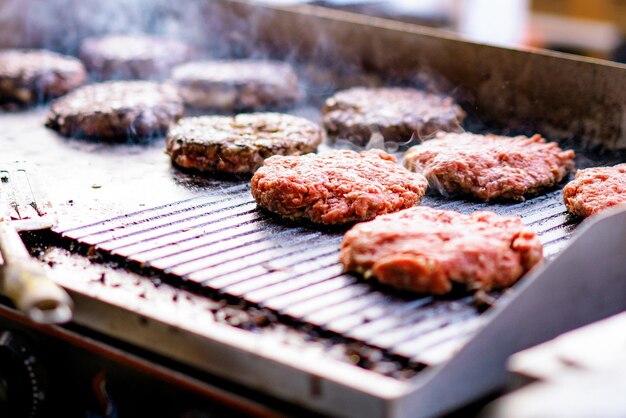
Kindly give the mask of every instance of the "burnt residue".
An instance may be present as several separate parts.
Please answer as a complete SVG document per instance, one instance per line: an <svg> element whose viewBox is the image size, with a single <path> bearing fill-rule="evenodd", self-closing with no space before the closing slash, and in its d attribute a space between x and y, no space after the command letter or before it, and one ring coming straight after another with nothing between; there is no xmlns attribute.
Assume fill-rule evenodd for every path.
<svg viewBox="0 0 626 418"><path fill-rule="evenodd" d="M427 366L417 363L375 347L369 347L363 343L297 320L240 299L203 289L178 279L145 271L126 260L113 261L111 257L89 258L93 269L110 269L118 274L127 275L127 279L121 278L111 279L108 272L100 272L93 280L94 284L130 290L136 289L135 296L147 303L151 300L149 288L152 287L152 292L171 292L169 300L173 303L193 304L198 296L216 322L258 334L267 334L290 345L304 347L313 344L323 348L327 356L387 376L399 379L409 379ZM69 261L57 256L51 260L51 253L66 252L70 256L69 248L79 252L86 256L92 246L80 246L61 239L55 234L48 231L30 232L25 239L32 254L55 268L62 269ZM141 316L137 317L143 326L148 324L148 318ZM147 277L134 277L132 271L141 273ZM156 288L155 282L159 284Z"/></svg>

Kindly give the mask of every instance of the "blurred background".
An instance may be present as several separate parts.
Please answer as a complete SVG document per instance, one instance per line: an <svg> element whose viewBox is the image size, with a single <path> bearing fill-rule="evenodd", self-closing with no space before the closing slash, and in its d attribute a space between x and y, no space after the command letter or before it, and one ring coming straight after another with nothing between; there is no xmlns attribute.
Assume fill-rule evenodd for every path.
<svg viewBox="0 0 626 418"><path fill-rule="evenodd" d="M288 5L309 4L413 23L455 32L468 39L489 44L527 48L544 48L626 63L626 0L351 0L247 0L262 3ZM202 39L206 43L206 29L222 25L219 19L207 22L201 10L211 4L211 0L188 0L182 8L179 3L168 0L0 0L0 47L36 46L46 47L72 54L78 42L84 36L108 33L148 32L192 40ZM90 21L87 27L80 23Z"/></svg>
<svg viewBox="0 0 626 418"><path fill-rule="evenodd" d="M263 0L267 3L307 3L342 9L369 15L400 20L453 31L475 41L506 46L544 48L622 62L626 62L626 0L464 0L310 0Z"/></svg>

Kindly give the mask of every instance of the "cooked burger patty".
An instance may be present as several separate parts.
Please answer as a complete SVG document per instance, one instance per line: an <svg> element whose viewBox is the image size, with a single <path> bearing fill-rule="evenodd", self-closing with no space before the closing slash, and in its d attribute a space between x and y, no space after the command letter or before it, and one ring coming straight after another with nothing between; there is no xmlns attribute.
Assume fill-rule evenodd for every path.
<svg viewBox="0 0 626 418"><path fill-rule="evenodd" d="M404 165L411 170L422 173L428 179L431 186L443 193L458 193L472 195L480 199L487 201L497 198L502 199L524 200L524 196L535 194L543 189L558 184L574 167L574 151L563 151L556 143L548 142L538 134L530 138L523 136L511 137L465 133L457 134L439 134L435 139L409 149L404 155Z"/></svg>
<svg viewBox="0 0 626 418"><path fill-rule="evenodd" d="M462 130L460 126L466 114L450 97L441 96L410 88L368 88L358 87L338 92L327 100L322 111L324 125L331 138L345 139L363 145L369 141L373 133L380 133L386 141L407 141L413 137L425 138L440 130L451 132L458 132Z"/></svg>
<svg viewBox="0 0 626 418"><path fill-rule="evenodd" d="M289 115L276 113L253 113L234 116L207 116L184 118L171 129L167 137L167 151L174 163L182 167L196 169L209 172L252 173L262 164L263 160L273 155L298 155L315 151L322 140L324 135L322 128L307 119Z"/></svg>
<svg viewBox="0 0 626 418"><path fill-rule="evenodd" d="M192 58L194 49L186 43L171 39L153 36L139 35L113 35L87 39L82 43L79 55L94 78L98 80L123 79L161 80L169 76L171 68Z"/></svg>
<svg viewBox="0 0 626 418"><path fill-rule="evenodd" d="M291 106L300 98L298 83L298 78L292 66L286 63L271 61L239 60L229 61L207 61L186 63L173 69L172 78L185 102L190 107L228 112L235 111L266 110L286 108Z"/></svg>
<svg viewBox="0 0 626 418"><path fill-rule="evenodd" d="M410 172L397 164L393 156L379 150L364 151L360 153L344 150L336 150L321 155L311 154L295 157L276 156L268 158L252 177L252 194L260 206L291 219L305 218L317 223L330 224L339 224L372 219L378 215L393 212L419 204L426 190L427 182L422 175Z"/></svg>
<svg viewBox="0 0 626 418"><path fill-rule="evenodd" d="M17 108L39 103L51 98L58 97L79 86L86 81L86 72L84 67L78 59L45 50L27 50L11 49L0 51L0 106Z"/></svg>
<svg viewBox="0 0 626 418"><path fill-rule="evenodd" d="M47 126L59 131L62 135L110 140L123 140L144 138L165 133L170 124L182 116L184 110L181 100L174 87L146 81L119 81L94 84L82 87L67 95L54 101L48 115Z"/></svg>
<svg viewBox="0 0 626 418"><path fill-rule="evenodd" d="M362 273L366 278L374 277L382 283L398 288L422 293L443 294L451 291L453 283L460 283L472 290L487 290L510 286L543 258L543 248L536 234L517 217L503 217L492 212L480 211L467 215L453 211L439 210L426 207L415 207L392 214L378 217L372 221L356 225L346 233L341 249L340 260L346 270Z"/></svg>
<svg viewBox="0 0 626 418"><path fill-rule="evenodd" d="M566 185L563 191L564 202L569 212L584 217L590 216L608 208L620 205L626 205L626 164L620 164L612 167L599 167L580 170L576 173L575 179Z"/></svg>

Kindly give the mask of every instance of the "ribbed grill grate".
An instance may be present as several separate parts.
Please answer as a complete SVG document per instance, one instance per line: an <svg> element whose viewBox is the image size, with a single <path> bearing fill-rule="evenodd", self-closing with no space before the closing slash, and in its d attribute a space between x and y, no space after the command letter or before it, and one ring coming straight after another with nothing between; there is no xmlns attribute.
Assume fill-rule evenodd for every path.
<svg viewBox="0 0 626 418"><path fill-rule="evenodd" d="M259 305L298 320L413 360L428 363L434 361L441 352L452 348L471 335L480 323L480 314L472 303L472 297L465 293L444 297L406 295L361 280L354 275L343 273L337 259L344 229L289 224L257 209L247 183L213 191L203 196L60 232L64 237L94 246L98 250L128 259L144 266ZM430 206L468 212L485 209L508 215L519 215L540 234L548 258L557 253L563 246L577 222L564 211L560 191L554 191L525 202L513 204L488 204L453 200L430 196L422 203Z"/></svg>

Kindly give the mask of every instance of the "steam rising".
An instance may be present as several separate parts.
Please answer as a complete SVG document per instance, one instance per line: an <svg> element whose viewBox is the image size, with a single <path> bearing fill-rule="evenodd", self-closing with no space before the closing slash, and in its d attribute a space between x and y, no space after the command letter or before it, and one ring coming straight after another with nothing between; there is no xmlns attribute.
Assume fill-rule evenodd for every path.
<svg viewBox="0 0 626 418"><path fill-rule="evenodd" d="M185 0L180 2L165 0L0 0L0 48L20 47L49 49L75 56L84 38L109 34L150 34L182 40L192 44L200 53L198 58L228 58L279 59L296 65L309 105L318 110L323 105L323 100L336 90L356 86L373 87L383 85L409 86L433 93L449 93L454 89L445 78L428 69L426 62L413 69L396 70L393 66L382 71L373 69L368 72L362 58L348 54L332 35L319 28L294 26L285 21L284 28L269 27L266 18L268 11L260 5L251 16L250 9L240 15L224 7L223 2L206 0ZM374 132L364 149L380 148L392 153L397 153L426 139L414 135L405 142L386 141L379 132ZM364 148L347 141L336 141L335 147L358 149ZM268 42L263 40L262 34L269 31L282 35ZM297 37L300 30L315 34L313 41ZM372 50L372 56L383 52ZM336 51L344 51L340 56Z"/></svg>
<svg viewBox="0 0 626 418"><path fill-rule="evenodd" d="M176 38L197 43L207 38L207 27L212 28L219 27L219 19L206 20L209 1L193 0L185 1L183 6L178 2L167 0L36 0L5 0L0 3L0 47L13 47L46 48L65 53L76 53L81 41L87 37L108 34L135 34L146 33Z"/></svg>
<svg viewBox="0 0 626 418"><path fill-rule="evenodd" d="M420 135L415 131L407 141L389 141L384 139L383 135L380 132L374 131L370 137L370 139L363 148L352 143L352 148L358 150L381 149L392 154L402 152L413 146L419 145L426 141L434 138L441 133L446 133L443 131L436 131L428 135ZM465 132L459 123L458 130L454 133ZM347 141L337 140L336 143L349 142Z"/></svg>
<svg viewBox="0 0 626 418"><path fill-rule="evenodd" d="M424 141L415 133L413 133L409 140L403 142L391 141L385 141L385 140L382 134L378 132L374 132L371 136L369 142L365 145L365 149L381 149L389 153L395 153L400 152L407 149L412 146L421 144Z"/></svg>
<svg viewBox="0 0 626 418"><path fill-rule="evenodd" d="M445 197L450 197L451 195L442 184L439 179L436 175L431 175L427 177L429 188L432 189L436 190L439 194Z"/></svg>

